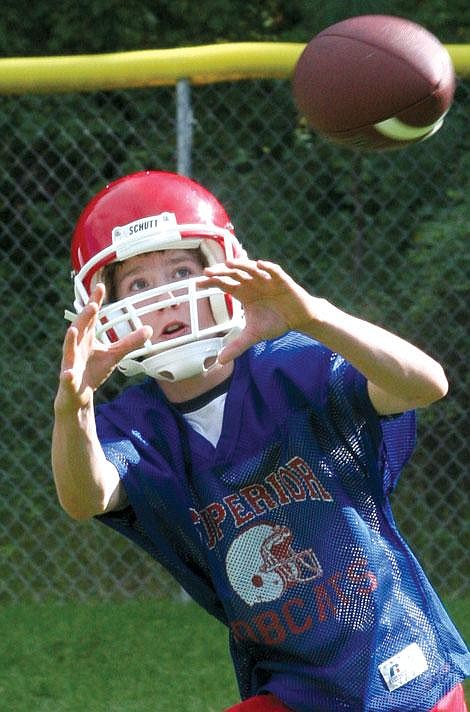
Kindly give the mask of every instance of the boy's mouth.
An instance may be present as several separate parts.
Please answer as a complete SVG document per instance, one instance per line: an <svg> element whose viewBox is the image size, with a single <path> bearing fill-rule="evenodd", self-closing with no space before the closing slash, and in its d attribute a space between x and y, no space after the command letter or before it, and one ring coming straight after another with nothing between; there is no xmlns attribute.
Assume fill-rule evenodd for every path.
<svg viewBox="0 0 470 712"><path fill-rule="evenodd" d="M165 325L160 334L159 339L168 339L177 337L182 335L188 331L188 327L185 323L178 321L173 321Z"/></svg>

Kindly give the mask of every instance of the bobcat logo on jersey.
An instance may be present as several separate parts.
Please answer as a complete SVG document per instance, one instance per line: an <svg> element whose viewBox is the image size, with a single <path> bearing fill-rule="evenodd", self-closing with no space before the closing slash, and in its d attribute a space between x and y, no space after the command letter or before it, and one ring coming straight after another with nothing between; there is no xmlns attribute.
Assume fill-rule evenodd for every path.
<svg viewBox="0 0 470 712"><path fill-rule="evenodd" d="M266 523L252 526L237 537L229 548L226 560L227 575L231 585L238 595L249 605L276 600L281 597L285 590L292 585L308 582L321 576L323 571L312 549L296 552L292 547L293 534L288 527Z"/></svg>

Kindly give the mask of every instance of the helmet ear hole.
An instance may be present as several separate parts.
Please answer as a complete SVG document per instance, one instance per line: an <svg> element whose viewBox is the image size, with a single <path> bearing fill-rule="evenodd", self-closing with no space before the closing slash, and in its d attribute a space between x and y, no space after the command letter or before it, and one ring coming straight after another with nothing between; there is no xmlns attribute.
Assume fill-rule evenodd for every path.
<svg viewBox="0 0 470 712"><path fill-rule="evenodd" d="M222 293L210 296L209 300L213 316L217 325L230 319L233 312L230 296ZM210 239L202 239L199 248L204 266L211 266L215 264L225 262L226 257L223 250L216 240Z"/></svg>
<svg viewBox="0 0 470 712"><path fill-rule="evenodd" d="M201 240L199 248L206 266L211 266L215 264L225 262L226 256L222 247L218 244L217 240L207 238Z"/></svg>
<svg viewBox="0 0 470 712"><path fill-rule="evenodd" d="M209 298L210 304L215 322L218 324L222 323L231 318L233 311L231 301L231 297L222 293L210 296Z"/></svg>

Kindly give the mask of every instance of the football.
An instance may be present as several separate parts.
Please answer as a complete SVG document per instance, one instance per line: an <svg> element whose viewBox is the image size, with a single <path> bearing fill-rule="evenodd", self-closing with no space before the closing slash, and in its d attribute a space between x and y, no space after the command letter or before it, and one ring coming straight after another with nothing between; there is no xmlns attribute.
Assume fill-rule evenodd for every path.
<svg viewBox="0 0 470 712"><path fill-rule="evenodd" d="M419 24L400 17L384 15L365 15L350 18L330 26L319 33L307 44L295 65L292 82L292 91L295 104L311 128L330 141L363 151L380 151L400 148L428 138L440 128L453 100L456 80L452 60L447 50L435 36Z"/></svg>

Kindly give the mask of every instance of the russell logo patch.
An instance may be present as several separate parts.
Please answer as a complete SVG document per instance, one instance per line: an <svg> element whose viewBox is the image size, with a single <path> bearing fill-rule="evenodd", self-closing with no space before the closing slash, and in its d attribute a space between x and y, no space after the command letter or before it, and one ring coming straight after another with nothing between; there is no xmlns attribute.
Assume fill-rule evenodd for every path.
<svg viewBox="0 0 470 712"><path fill-rule="evenodd" d="M391 692L399 688L420 675L428 669L428 664L422 651L416 643L412 643L401 651L380 664L378 667L388 689Z"/></svg>

